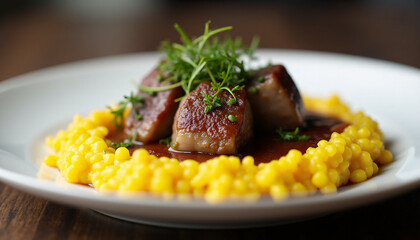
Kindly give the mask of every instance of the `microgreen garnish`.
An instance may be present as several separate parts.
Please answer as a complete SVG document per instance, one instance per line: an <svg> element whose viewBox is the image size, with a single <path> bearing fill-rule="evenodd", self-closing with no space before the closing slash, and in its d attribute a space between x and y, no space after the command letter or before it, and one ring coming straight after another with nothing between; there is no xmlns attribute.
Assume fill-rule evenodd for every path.
<svg viewBox="0 0 420 240"><path fill-rule="evenodd" d="M265 80L265 78L261 76L261 77L258 78L258 82L263 83Z"/></svg>
<svg viewBox="0 0 420 240"><path fill-rule="evenodd" d="M234 122L238 121L237 120L235 116L233 115L229 115L228 117L229 121Z"/></svg>
<svg viewBox="0 0 420 240"><path fill-rule="evenodd" d="M159 144L162 144L168 146L166 147L170 147L171 137L166 137L168 138L164 138L159 140Z"/></svg>
<svg viewBox="0 0 420 240"><path fill-rule="evenodd" d="M288 132L281 129L283 128L280 128L276 130L276 132L280 137L279 141L280 140L291 141L306 141L310 139L311 138L307 135L299 135L299 128L297 128L292 132Z"/></svg>
<svg viewBox="0 0 420 240"><path fill-rule="evenodd" d="M133 141L137 138L138 134L137 132L133 135L135 136L130 136L128 140L127 142L127 140L120 143L118 143L112 142L111 145L115 148L123 147L128 148L132 147L134 146Z"/></svg>
<svg viewBox="0 0 420 240"><path fill-rule="evenodd" d="M221 105L221 99L217 96L211 96L207 94L202 91L201 92L201 93L204 97L203 102L208 106L206 106L204 111L206 114L208 113L215 108L220 107Z"/></svg>
<svg viewBox="0 0 420 240"><path fill-rule="evenodd" d="M228 100L229 104L236 104L236 98L233 93L239 87L245 86L248 78L248 74L244 67L243 57L247 56L252 60L254 59L253 54L258 45L258 38L254 39L248 49L242 43L241 39L227 39L221 42L215 35L233 29L229 26L220 28L213 30L209 28L210 23L206 23L204 29L204 33L200 36L196 38L190 38L180 26L176 23L175 28L181 38L181 43L171 43L166 41L161 44L161 49L166 55L165 60L159 64L158 69L165 78L163 82L172 84L159 87L148 87L140 86L139 89L146 92L155 91L163 91L179 87L182 87L186 96L202 82L207 81L212 82L212 86L216 90L216 94L203 99L208 107L206 113L216 107L218 100L214 100L221 90L227 90L233 95L233 100ZM184 96L175 100L180 101Z"/></svg>
<svg viewBox="0 0 420 240"><path fill-rule="evenodd" d="M124 120L124 113L128 105L131 105L134 116L137 120L141 120L143 118L141 114L140 116L135 109L135 108L140 107L144 104L142 104L143 97L141 96L134 96L132 91L129 96L124 96L124 100L120 101L117 106L116 108L108 107L111 111L111 112L114 116L113 123L116 128L119 129L121 128Z"/></svg>
<svg viewBox="0 0 420 240"><path fill-rule="evenodd" d="M134 145L130 142L124 142L118 143L112 142L112 146L115 148L126 147L124 148L129 148L133 146Z"/></svg>
<svg viewBox="0 0 420 240"><path fill-rule="evenodd" d="M254 87L250 90L255 94L258 93L259 89L258 91L258 88Z"/></svg>
<svg viewBox="0 0 420 240"><path fill-rule="evenodd" d="M225 83L228 78L230 71L231 67L229 65L227 71L228 72L223 72L218 75L223 79L221 83L216 82L212 82L211 85L213 90L217 91L211 96L208 95L203 92L201 92L204 97L203 102L207 105L204 111L206 114L213 109L221 106L221 100L217 95L223 90L227 91L231 94L233 98L228 99L228 104L232 105L236 103L237 101L236 97L233 91L238 90L244 89L244 85L236 85L235 87L231 88L224 86ZM210 99L213 98L213 100Z"/></svg>

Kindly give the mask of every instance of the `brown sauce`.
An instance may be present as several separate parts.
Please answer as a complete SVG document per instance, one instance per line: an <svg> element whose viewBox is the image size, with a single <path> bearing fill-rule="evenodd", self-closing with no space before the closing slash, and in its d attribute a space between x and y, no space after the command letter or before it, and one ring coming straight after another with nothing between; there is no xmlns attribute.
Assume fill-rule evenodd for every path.
<svg viewBox="0 0 420 240"><path fill-rule="evenodd" d="M304 153L308 147L316 147L318 142L321 140L328 140L333 132L337 132L341 133L348 124L333 118L316 115L308 115L305 120L305 127L301 128L299 134L305 134L311 138L307 141L289 141L279 140L275 132L271 133L264 132L255 134L251 141L245 145L246 146L239 150L238 156L246 156L250 155L254 157L256 164L264 162L269 162L287 154L290 149L297 149ZM158 157L166 157L179 159L180 161L189 159L193 159L199 162L203 162L209 159L216 157L218 155L195 152L181 152L175 151L163 144L154 143L146 144L142 144L141 142L133 141L134 147L129 148L131 153L135 150L141 148L146 149L149 153L157 156ZM119 143L129 138L122 130L108 137L111 141Z"/></svg>

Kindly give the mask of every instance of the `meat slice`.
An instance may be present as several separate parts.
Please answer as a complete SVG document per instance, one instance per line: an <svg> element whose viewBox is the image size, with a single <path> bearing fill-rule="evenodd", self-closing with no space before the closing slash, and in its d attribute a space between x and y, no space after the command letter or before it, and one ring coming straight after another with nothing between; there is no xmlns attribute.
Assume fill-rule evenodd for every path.
<svg viewBox="0 0 420 240"><path fill-rule="evenodd" d="M287 72L284 66L280 65L274 65L256 71L247 87L248 99L253 110L253 114L256 128L271 129L281 128L285 130L292 130L303 125L304 121L304 106L299 92L291 77Z"/></svg>
<svg viewBox="0 0 420 240"><path fill-rule="evenodd" d="M137 132L137 140L141 141L145 143L151 142L171 135L171 128L178 105L175 100L183 95L182 87L177 88L165 91L157 92L153 95L139 91L137 95L143 96L143 105L134 109L137 113L137 114L142 116L142 120L137 120L134 115L133 110L125 121L125 132L130 136L135 136ZM141 83L142 86L153 87L158 87L166 85L159 81L158 80L159 72L156 68L148 75L144 79Z"/></svg>
<svg viewBox="0 0 420 240"><path fill-rule="evenodd" d="M233 97L227 90L220 91L218 95L221 100L221 106L213 109L206 114L205 109L206 105L203 101L204 97L201 91L211 96L215 93L209 82L203 82L193 91L181 101L179 108L176 114L173 126L172 144L172 148L176 150L184 151L210 153L217 154L235 154L240 147L249 140L252 135L252 115L250 106L246 98L246 93L244 89L234 91L237 102L231 105L227 102ZM229 120L229 115L233 115L236 119L236 121Z"/></svg>

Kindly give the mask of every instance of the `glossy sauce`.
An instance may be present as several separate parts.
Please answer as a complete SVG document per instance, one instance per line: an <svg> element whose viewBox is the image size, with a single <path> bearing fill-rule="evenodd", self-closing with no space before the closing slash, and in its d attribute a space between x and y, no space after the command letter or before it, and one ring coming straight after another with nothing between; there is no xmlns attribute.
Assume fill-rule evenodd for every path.
<svg viewBox="0 0 420 240"><path fill-rule="evenodd" d="M299 135L305 134L311 138L307 141L289 141L279 140L279 136L275 133L266 133L268 132L254 134L254 136L250 142L238 152L237 156L246 156L250 155L254 157L256 164L278 159L282 156L286 155L290 149L297 149L304 153L308 147L316 147L318 142L323 139L328 140L333 132L337 132L341 133L348 124L336 119L317 115L308 115L305 120L305 126L300 130ZM193 159L199 162L203 162L209 159L216 157L218 155L195 152L180 152L173 150L165 145L156 143L146 144L142 144L141 142L133 141L134 147L129 148L131 154L136 149L142 148L146 149L151 154L161 157L175 158L181 161L189 159ZM114 134L108 137L111 141L119 143L129 138L122 131Z"/></svg>

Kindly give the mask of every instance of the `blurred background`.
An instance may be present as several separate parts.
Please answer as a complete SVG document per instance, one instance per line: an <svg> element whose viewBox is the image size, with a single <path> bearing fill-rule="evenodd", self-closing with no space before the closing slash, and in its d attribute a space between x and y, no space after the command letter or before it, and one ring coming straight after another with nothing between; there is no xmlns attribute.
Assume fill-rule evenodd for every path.
<svg viewBox="0 0 420 240"><path fill-rule="evenodd" d="M162 40L180 40L173 27L174 23L179 23L187 33L196 36L201 34L205 22L211 20L213 28L230 25L235 28L229 35L240 36L248 44L255 35L260 37L260 48L298 49L333 52L358 55L392 61L420 68L420 0L350 0L344 1L324 0L320 1L312 0L217 0L213 1L163 0L17 0L1 0L0 5L0 81L30 71L53 65L84 59L136 52L155 51Z"/></svg>

